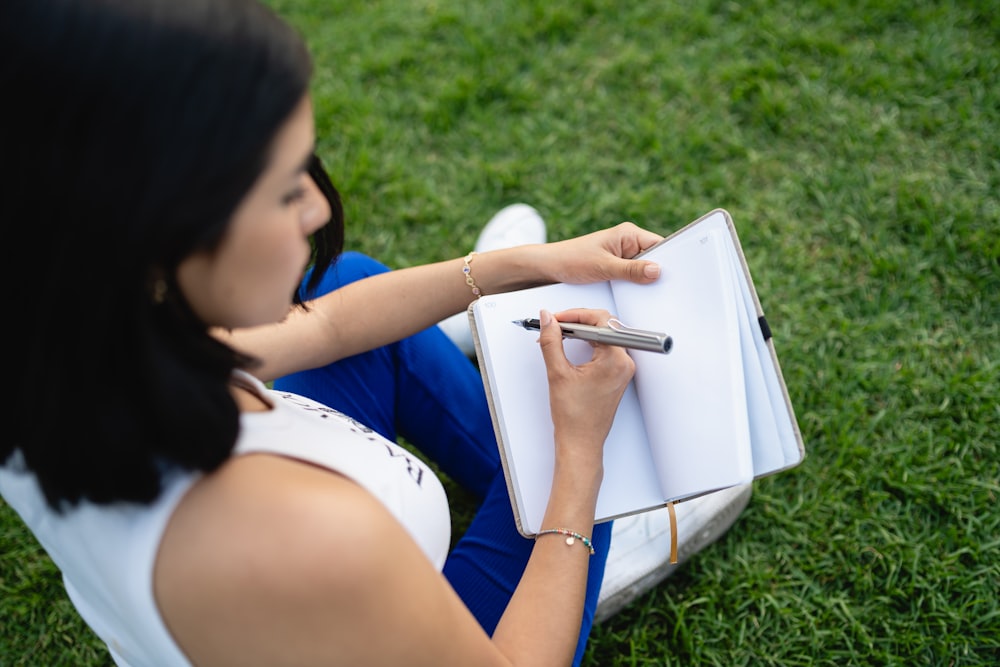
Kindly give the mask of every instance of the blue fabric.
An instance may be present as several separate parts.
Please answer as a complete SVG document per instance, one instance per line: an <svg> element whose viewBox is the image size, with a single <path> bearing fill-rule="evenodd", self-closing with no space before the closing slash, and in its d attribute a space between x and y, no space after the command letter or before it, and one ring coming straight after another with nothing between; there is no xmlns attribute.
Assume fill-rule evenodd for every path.
<svg viewBox="0 0 1000 667"><path fill-rule="evenodd" d="M482 382L477 367L435 326L395 343L312 370L301 372L276 380L273 387L312 398L361 421L394 442L399 436L419 449L424 456L481 503L469 527L457 541L443 569L447 579L487 632L492 633L522 574L534 542L517 533ZM610 542L611 522L595 526L592 540L596 553L591 557L584 614L574 665L580 664L593 621ZM370 275L389 271L387 267L360 253L346 252L326 271L318 291L302 295L308 299Z"/></svg>

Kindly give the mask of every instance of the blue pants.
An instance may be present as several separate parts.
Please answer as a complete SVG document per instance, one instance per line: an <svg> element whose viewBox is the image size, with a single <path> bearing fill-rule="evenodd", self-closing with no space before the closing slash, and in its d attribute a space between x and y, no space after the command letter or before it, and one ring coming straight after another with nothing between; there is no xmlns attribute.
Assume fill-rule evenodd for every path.
<svg viewBox="0 0 1000 667"><path fill-rule="evenodd" d="M273 387L312 398L357 419L395 442L399 436L414 446L443 473L474 496L479 505L469 528L457 541L442 569L447 579L487 632L491 634L519 581L534 543L517 532L498 452L482 380L478 370L438 327L431 327L404 340L315 369L290 375L275 381ZM611 522L595 526L592 539L596 554L591 557L584 614L574 665L580 664L592 624L610 542ZM390 269L360 253L347 252L327 271L316 294L303 295L311 298L362 278Z"/></svg>

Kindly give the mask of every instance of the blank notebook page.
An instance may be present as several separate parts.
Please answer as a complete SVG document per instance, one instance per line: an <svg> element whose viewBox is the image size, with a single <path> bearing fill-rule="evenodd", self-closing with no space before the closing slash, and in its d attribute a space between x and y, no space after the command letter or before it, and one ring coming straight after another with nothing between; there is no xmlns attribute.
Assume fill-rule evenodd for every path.
<svg viewBox="0 0 1000 667"><path fill-rule="evenodd" d="M650 303L652 289L617 280L611 285L624 323L637 328L664 331L673 337L673 348L668 355L644 355L634 380L651 442L656 442L653 457L668 500L749 481L754 477L737 313L737 287L728 255L729 241L723 218L722 227L702 225L688 230L643 256L661 265L661 275L655 287L655 302Z"/></svg>
<svg viewBox="0 0 1000 667"><path fill-rule="evenodd" d="M578 307L599 308L616 311L608 284L586 285L559 284L504 294L484 296L473 305L476 315L475 325L484 356L494 360L488 378L497 412L502 442L514 464L509 473L514 495L523 510L520 519L525 532L533 533L539 530L550 492L554 465L553 435L547 378L536 331L527 331L511 322L527 317L537 317L541 307L553 312ZM643 507L652 507L664 503L662 491L656 478L634 388L631 384L623 398L607 441L604 458L604 482L599 493L595 517L601 521ZM593 350L586 341L564 340L564 348L570 361L579 364L588 360Z"/></svg>

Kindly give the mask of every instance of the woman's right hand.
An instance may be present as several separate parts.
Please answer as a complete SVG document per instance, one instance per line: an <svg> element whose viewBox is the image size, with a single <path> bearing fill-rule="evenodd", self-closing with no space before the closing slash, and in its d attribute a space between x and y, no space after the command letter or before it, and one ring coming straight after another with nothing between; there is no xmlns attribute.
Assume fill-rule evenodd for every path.
<svg viewBox="0 0 1000 667"><path fill-rule="evenodd" d="M590 457L600 467L603 457L603 444L609 432L620 400L634 373L634 362L622 347L595 344L592 358L584 364L574 365L568 360L564 352L560 321L605 326L612 315L603 310L583 309L572 309L554 315L544 310L540 313L540 344L547 369L551 412L554 428L557 460L563 456Z"/></svg>

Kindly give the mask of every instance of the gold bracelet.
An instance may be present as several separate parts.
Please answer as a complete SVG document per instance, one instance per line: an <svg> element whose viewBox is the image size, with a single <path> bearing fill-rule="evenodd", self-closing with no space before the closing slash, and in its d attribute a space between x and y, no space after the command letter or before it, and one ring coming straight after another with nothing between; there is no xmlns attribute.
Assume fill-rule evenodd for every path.
<svg viewBox="0 0 1000 667"><path fill-rule="evenodd" d="M471 263L474 257L478 253L475 251L471 251L465 256L462 271L465 276L465 280L471 289L473 293L477 298L482 296L482 293L480 289L476 284L471 273Z"/></svg>

